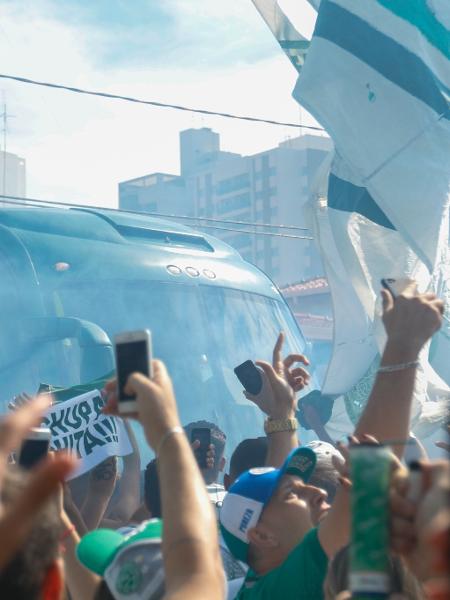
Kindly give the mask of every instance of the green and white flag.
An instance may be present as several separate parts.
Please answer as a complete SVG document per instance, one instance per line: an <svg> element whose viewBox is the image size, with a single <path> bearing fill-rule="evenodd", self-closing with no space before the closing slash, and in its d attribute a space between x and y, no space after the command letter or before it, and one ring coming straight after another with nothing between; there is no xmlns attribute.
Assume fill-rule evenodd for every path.
<svg viewBox="0 0 450 600"><path fill-rule="evenodd" d="M281 9L276 0L252 0L256 8L264 20L295 68L300 72L303 66L309 45L309 41L299 33Z"/></svg>

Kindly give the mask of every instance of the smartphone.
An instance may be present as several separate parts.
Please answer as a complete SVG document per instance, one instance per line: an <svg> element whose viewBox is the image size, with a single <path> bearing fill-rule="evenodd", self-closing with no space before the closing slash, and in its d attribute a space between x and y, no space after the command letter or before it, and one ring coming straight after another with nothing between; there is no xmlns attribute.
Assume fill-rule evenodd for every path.
<svg viewBox="0 0 450 600"><path fill-rule="evenodd" d="M247 392L253 395L259 394L262 388L263 382L261 373L254 363L250 360L248 360L237 366L234 370L237 377Z"/></svg>
<svg viewBox="0 0 450 600"><path fill-rule="evenodd" d="M383 278L381 281L381 285L390 292L394 299L399 295L402 294L405 289L412 283L414 283L414 280L407 278L401 278L397 279L391 278Z"/></svg>
<svg viewBox="0 0 450 600"><path fill-rule="evenodd" d="M50 444L51 436L51 431L47 428L33 428L23 443L20 452L18 464L23 468L28 470L32 468L46 456L47 456Z"/></svg>
<svg viewBox="0 0 450 600"><path fill-rule="evenodd" d="M207 453L209 449L211 442L211 430L208 428L195 428L191 430L191 444L198 440L200 443L200 447L194 451L195 456L199 467L203 469L207 468Z"/></svg>
<svg viewBox="0 0 450 600"><path fill-rule="evenodd" d="M138 331L124 332L115 336L114 343L117 375L118 397L118 412L123 414L136 412L137 405L135 396L126 394L125 388L129 375L136 372L144 374L148 377L152 377L151 362L151 334L149 330L142 330Z"/></svg>

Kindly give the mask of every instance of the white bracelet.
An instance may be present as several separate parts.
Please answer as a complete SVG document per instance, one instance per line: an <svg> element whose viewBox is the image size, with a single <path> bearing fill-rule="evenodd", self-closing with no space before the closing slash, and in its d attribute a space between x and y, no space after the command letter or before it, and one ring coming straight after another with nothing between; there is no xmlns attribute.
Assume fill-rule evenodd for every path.
<svg viewBox="0 0 450 600"><path fill-rule="evenodd" d="M158 446L156 453L156 457L159 457L161 451L164 445L169 438L173 435L179 433L184 433L184 429L180 426L176 426L171 428L164 434L164 435Z"/></svg>
<svg viewBox="0 0 450 600"><path fill-rule="evenodd" d="M378 372L379 373L389 373L404 370L411 368L417 368L420 364L420 360L415 360L417 361L412 361L410 362L391 365L387 365L379 367Z"/></svg>

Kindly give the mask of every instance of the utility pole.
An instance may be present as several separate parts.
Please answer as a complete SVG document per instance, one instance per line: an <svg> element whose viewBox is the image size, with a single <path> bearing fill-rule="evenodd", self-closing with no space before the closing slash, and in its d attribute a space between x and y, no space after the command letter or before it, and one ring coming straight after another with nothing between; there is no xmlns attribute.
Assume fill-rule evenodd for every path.
<svg viewBox="0 0 450 600"><path fill-rule="evenodd" d="M2 146L3 155L2 174L3 175L2 182L2 192L3 196L6 195L6 176L7 172L6 167L7 156L6 158L7 146L7 131L8 119L14 117L15 115L8 114L5 96L5 94L3 91L3 111L0 115L0 118L2 122L2 137L3 141Z"/></svg>

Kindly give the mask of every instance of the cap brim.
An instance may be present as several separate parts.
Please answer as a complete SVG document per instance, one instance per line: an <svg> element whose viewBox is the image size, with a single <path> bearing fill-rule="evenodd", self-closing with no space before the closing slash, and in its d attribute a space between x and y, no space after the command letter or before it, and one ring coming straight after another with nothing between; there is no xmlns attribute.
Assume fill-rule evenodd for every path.
<svg viewBox="0 0 450 600"><path fill-rule="evenodd" d="M116 530L108 529L100 529L89 532L82 538L77 548L77 556L81 563L90 570L102 576L119 549L136 542L140 540L162 538L162 521L158 519L153 519L145 522L132 534L125 536Z"/></svg>
<svg viewBox="0 0 450 600"><path fill-rule="evenodd" d="M77 556L79 560L85 567L99 575L103 576L105 570L111 561L115 553L124 541L124 536L116 531L109 529L99 529L90 532L83 536L77 548Z"/></svg>
<svg viewBox="0 0 450 600"><path fill-rule="evenodd" d="M292 451L288 456L280 470L280 478L285 475L293 475L299 477L306 483L307 483L312 475L316 465L317 459L316 454L312 449L305 446L300 446Z"/></svg>

